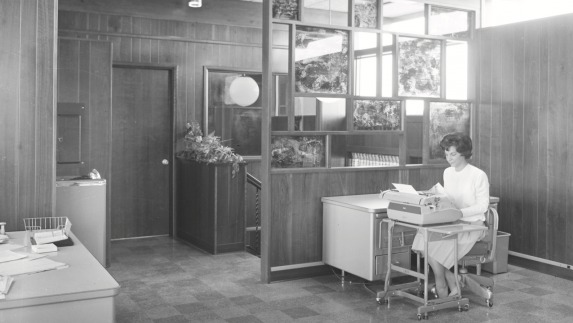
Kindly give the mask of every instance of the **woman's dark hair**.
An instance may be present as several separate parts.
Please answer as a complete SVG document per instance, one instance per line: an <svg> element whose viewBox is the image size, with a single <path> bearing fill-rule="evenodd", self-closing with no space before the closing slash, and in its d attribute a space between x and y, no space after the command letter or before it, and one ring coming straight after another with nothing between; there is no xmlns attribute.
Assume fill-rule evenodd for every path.
<svg viewBox="0 0 573 323"><path fill-rule="evenodd" d="M440 143L440 147L445 151L451 147L455 147L457 152L461 155L468 159L472 156L472 142L471 138L467 135L462 133L453 133L447 135L443 137Z"/></svg>

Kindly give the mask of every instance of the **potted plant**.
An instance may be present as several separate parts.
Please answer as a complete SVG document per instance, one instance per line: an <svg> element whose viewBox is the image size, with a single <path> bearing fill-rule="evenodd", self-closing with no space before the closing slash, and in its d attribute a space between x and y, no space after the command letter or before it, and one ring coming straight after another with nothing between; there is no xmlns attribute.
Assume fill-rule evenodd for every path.
<svg viewBox="0 0 573 323"><path fill-rule="evenodd" d="M221 139L212 133L204 137L198 122L194 121L187 123L187 130L184 139L185 145L185 149L177 153L177 157L202 163L215 164L231 164L233 169L232 174L233 178L239 170L239 165L244 162L243 157L235 153L231 147L225 146L221 143Z"/></svg>
<svg viewBox="0 0 573 323"><path fill-rule="evenodd" d="M223 145L220 138L211 134L204 136L198 122L187 123L187 130L184 138L185 148L176 154L176 216L175 221L177 237L190 243L210 253L215 254L222 252L244 250L245 222L246 205L245 201L246 183L246 164L241 156L233 152L233 148Z"/></svg>

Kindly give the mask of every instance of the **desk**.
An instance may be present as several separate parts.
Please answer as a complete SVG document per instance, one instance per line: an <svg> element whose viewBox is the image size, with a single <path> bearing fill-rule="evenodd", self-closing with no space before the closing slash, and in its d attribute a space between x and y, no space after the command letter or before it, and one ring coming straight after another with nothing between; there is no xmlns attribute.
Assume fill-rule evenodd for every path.
<svg viewBox="0 0 573 323"><path fill-rule="evenodd" d="M52 270L29 275L22 275L14 276L14 282L5 300L0 300L0 322L22 323L33 322L55 322L59 323L72 322L90 323L111 322L115 321L114 297L119 293L119 285L114 279L90 253L72 233L73 246L61 247L56 254L47 256L52 260L69 264L68 268L57 270ZM7 233L15 243L24 244L25 231Z"/></svg>
<svg viewBox="0 0 573 323"><path fill-rule="evenodd" d="M402 296L418 302L422 304L418 309L417 316L419 320L423 317L427 319L428 312L446 308L458 307L460 311L469 309L469 299L461 297L461 289L459 285L457 264L454 267L454 273L459 294L438 299L428 300L428 289L429 265L427 261L424 262L424 271L420 273L420 255L417 256L417 271L413 271L407 268L394 265L391 260L392 255L390 253L388 257L386 278L383 291L377 293L376 297L378 302L386 301L391 296ZM457 235L464 232L481 231L486 231L487 227L483 226L464 224L441 224L429 226L421 226L413 224L401 222L386 218L383 221L388 223L388 237L392 236L395 225L412 228L415 228L422 233L424 241L424 254L427 255L428 241L429 236L432 232L442 234L444 238L449 238L454 240L454 254L457 254ZM416 282L397 285L392 286L390 280L392 271L397 271L417 278ZM420 280L424 280L424 286L423 291L420 291ZM388 239L388 248L392 248L392 239ZM407 291L412 289L416 290L416 295ZM423 297L419 294L423 292Z"/></svg>
<svg viewBox="0 0 573 323"><path fill-rule="evenodd" d="M387 217L388 200L380 199L379 194L368 194L364 195L357 195L326 197L322 197L323 209L323 263L339 269L343 272L347 272L370 281L383 280L386 275L388 254L392 253L392 260L394 264L410 268L410 248L416 233L416 229L398 228L394 231L392 248L387 245L386 224L381 221ZM398 272L394 272L393 276L403 276Z"/></svg>

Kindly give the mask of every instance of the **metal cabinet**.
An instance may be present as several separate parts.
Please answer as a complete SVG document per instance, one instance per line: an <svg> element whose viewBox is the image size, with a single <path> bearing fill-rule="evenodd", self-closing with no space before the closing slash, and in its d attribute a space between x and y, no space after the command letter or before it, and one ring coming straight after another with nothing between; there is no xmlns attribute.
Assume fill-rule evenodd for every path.
<svg viewBox="0 0 573 323"><path fill-rule="evenodd" d="M386 210L389 202L379 198L378 194L369 194L365 195L357 195L330 197L323 197L323 262L329 265L370 281L385 279L387 267L388 246L387 231L387 223L381 221L387 217ZM395 228L393 236L392 261L396 264L406 268L410 268L410 250L416 231L409 228ZM395 272L393 276L403 275Z"/></svg>

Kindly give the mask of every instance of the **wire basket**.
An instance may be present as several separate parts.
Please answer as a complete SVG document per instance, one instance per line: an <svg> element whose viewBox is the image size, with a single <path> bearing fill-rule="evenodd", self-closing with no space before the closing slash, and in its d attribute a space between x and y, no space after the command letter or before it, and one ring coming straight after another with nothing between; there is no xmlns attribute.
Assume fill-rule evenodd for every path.
<svg viewBox="0 0 573 323"><path fill-rule="evenodd" d="M69 236L69 230L71 226L71 223L67 217L40 217L36 218L23 218L26 232L29 236L34 239L37 244L49 243L67 239Z"/></svg>
<svg viewBox="0 0 573 323"><path fill-rule="evenodd" d="M36 218L26 218L22 220L24 220L25 230L33 232L40 231L46 231L65 230L66 224L69 218L65 217L40 217Z"/></svg>

